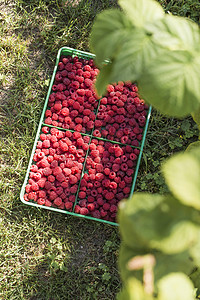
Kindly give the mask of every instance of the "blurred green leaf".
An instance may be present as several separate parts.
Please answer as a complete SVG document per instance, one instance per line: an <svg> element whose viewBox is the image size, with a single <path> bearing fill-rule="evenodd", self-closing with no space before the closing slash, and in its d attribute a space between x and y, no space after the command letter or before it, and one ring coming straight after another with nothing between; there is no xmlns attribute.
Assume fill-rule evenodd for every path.
<svg viewBox="0 0 200 300"><path fill-rule="evenodd" d="M198 291L199 289L198 294L200 294L200 279L199 281L200 277L200 270L199 268L197 269L189 276L193 283L196 289L197 287Z"/></svg>
<svg viewBox="0 0 200 300"><path fill-rule="evenodd" d="M95 85L95 86L97 90L98 95L100 96L104 94L105 94L106 90L106 88L110 80L110 76L112 67L109 63L108 65L104 65L101 70L97 77L97 79Z"/></svg>
<svg viewBox="0 0 200 300"><path fill-rule="evenodd" d="M200 105L199 107L196 111L192 113L192 116L194 120L197 124L200 131Z"/></svg>
<svg viewBox="0 0 200 300"><path fill-rule="evenodd" d="M166 51L152 61L152 63L147 67L139 81L139 87L140 93L146 101L152 104L157 109L164 114L172 116L181 117L186 116L196 109L197 109L200 103L200 56L188 51L181 50L171 51L172 52Z"/></svg>
<svg viewBox="0 0 200 300"><path fill-rule="evenodd" d="M159 283L158 284L158 300L195 300L194 291L194 287L190 279L185 274L181 273L170 273L170 274L161 279Z"/></svg>
<svg viewBox="0 0 200 300"><path fill-rule="evenodd" d="M194 209L183 205L170 195L164 195L141 193L137 193L132 198L127 201L120 202L118 218L120 225L120 230L122 238L125 244L131 248L140 249L151 248L160 250L168 254L173 254L184 251L196 242L198 234L198 230L195 223L196 219L196 213Z"/></svg>
<svg viewBox="0 0 200 300"><path fill-rule="evenodd" d="M109 58L114 58L117 54L119 49L123 43L129 35L129 33L133 26L130 22L120 10L116 9L111 9L103 12L98 15L92 29L90 40L91 49L96 55L96 60L97 64L102 65L103 61Z"/></svg>
<svg viewBox="0 0 200 300"><path fill-rule="evenodd" d="M188 250L180 253L169 255L163 253L159 251L152 251L152 249L148 249L144 250L142 249L137 251L134 249L129 247L122 241L120 248L118 265L119 265L120 274L123 282L126 283L128 278L133 276L142 282L143 278L143 270L129 270L127 267L127 263L134 257L140 255L145 255L150 253L154 255L156 262L154 269L155 285L157 285L158 280L165 276L169 273L176 272L182 272L186 274L190 274L195 266L194 262L190 258L190 253Z"/></svg>
<svg viewBox="0 0 200 300"><path fill-rule="evenodd" d="M192 151L194 149L200 149L200 141L195 141L197 142L194 142L190 144L189 145L185 151L188 152Z"/></svg>
<svg viewBox="0 0 200 300"><path fill-rule="evenodd" d="M192 150L184 153L180 153L175 155L164 163L163 167L162 167L165 179L171 191L180 201L186 205L194 207L199 210L200 208L200 148L196 147Z"/></svg>
<svg viewBox="0 0 200 300"><path fill-rule="evenodd" d="M155 1L151 0L139 0L141 1L135 0L119 0L119 4L125 12L128 17L132 22L134 26L138 27L142 27L147 23L153 22L157 22L159 19L164 17L164 11L161 6L160 4Z"/></svg>
<svg viewBox="0 0 200 300"><path fill-rule="evenodd" d="M119 295L118 294L117 300L152 300L154 299L153 296L147 294L144 290L144 288L141 282L136 279L132 277L128 279L125 286Z"/></svg>

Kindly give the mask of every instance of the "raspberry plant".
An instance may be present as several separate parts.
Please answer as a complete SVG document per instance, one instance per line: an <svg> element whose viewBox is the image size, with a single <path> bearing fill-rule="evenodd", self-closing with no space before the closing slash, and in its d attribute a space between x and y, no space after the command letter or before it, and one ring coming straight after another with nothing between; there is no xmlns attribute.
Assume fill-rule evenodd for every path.
<svg viewBox="0 0 200 300"><path fill-rule="evenodd" d="M171 193L161 195L157 194L137 193L130 199L121 202L118 217L122 239L119 260L119 266L124 287L117 299L123 300L127 299L189 300L194 299L200 287L198 280L200 261L199 251L200 243L200 220L199 216L200 204L200 140L189 146L185 153L175 154L164 163L162 169L163 175ZM96 83L96 87L99 94L103 94L108 84L113 82L130 80L136 81L139 86L140 93L145 100L162 113L174 117L184 117L191 113L200 130L200 31L198 25L190 20L164 13L162 8L155 0L118 0L122 10L113 9L105 11L97 16L91 35L91 47L96 56L96 62L100 70Z"/></svg>

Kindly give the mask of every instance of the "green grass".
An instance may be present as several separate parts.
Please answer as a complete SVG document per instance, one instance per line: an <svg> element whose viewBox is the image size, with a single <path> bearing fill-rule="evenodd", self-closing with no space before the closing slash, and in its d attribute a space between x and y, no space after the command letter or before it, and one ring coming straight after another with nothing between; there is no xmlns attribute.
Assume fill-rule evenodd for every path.
<svg viewBox="0 0 200 300"><path fill-rule="evenodd" d="M97 1L81 1L76 5L71 5L70 1L52 0L13 0L0 2L0 156L0 299L26 299L30 300L39 299L92 299L111 300L115 298L121 284L117 268L117 260L120 241L118 231L115 227L34 208L21 204L19 197L20 191L25 175L41 112L44 102L58 49L63 46L67 46L87 51L89 50L89 36L92 24L97 13L104 9L115 5L114 1L105 0ZM138 191L165 192L166 188L160 172L160 166L163 160L175 152L185 149L189 142L197 139L197 129L191 118L180 120L166 118L153 111L136 188ZM182 14L183 8L179 3L183 2L188 5L189 1L160 1L168 9L174 13ZM195 0L188 14L197 21L195 15L199 3L194 10Z"/></svg>

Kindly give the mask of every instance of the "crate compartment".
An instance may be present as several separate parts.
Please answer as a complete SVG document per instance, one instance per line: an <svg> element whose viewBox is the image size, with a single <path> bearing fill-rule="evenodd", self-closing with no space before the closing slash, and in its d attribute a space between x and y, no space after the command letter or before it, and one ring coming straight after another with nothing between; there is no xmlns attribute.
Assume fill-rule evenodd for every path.
<svg viewBox="0 0 200 300"><path fill-rule="evenodd" d="M67 209L68 211L72 211L78 189L79 183L83 169L86 155L89 145L90 137L86 136L82 136L79 132L63 131L53 128L43 126L41 130L40 138L39 138L33 158L33 163L30 167L30 170L28 182L25 188L24 201L33 201L38 204L61 209Z"/></svg>
<svg viewBox="0 0 200 300"><path fill-rule="evenodd" d="M142 134L146 123L146 119L148 112L148 106L144 102L144 100L140 99L138 95L138 90L136 85L129 83L124 84L122 81L119 85L109 85L107 95L100 100L100 104L98 108L97 117L95 123L95 129L93 135L111 140L117 141L124 144L129 144L135 146L139 146L142 139Z"/></svg>
<svg viewBox="0 0 200 300"><path fill-rule="evenodd" d="M141 128L140 137L137 144L134 144L130 137L122 145L120 139L118 139L117 135L106 135L106 139L102 134L105 129L107 124L101 127L98 126L99 115L98 114L101 109L100 104L101 99L95 99L95 106L91 105L93 116L94 127L84 129L84 126L76 128L73 125L70 130L68 126L61 122L63 117L68 117L62 114L60 120L58 112L67 107L70 113L70 106L78 101L72 97L72 101L67 104L66 99L60 100L54 99L54 101L50 100L52 94L56 92L52 90L52 88L57 79L55 79L59 65L59 61L65 56L72 56L76 62L83 61L87 65L91 59L95 57L93 54L66 47L60 49L57 56L56 63L45 102L33 148L26 175L21 191L20 196L22 202L29 205L43 208L57 212L60 212L76 216L99 221L112 225L118 225L115 221L115 208L112 207L111 211L113 211L112 216L108 211L108 207L104 206L104 212L100 218L98 214L92 214L92 205L88 214L81 214L77 207L83 199L84 193L79 194L84 191L82 182L86 175L92 172L87 161L90 157L92 149L87 148L91 145L91 140L96 139L99 144L104 143L110 143L116 147L136 149L137 148L138 157L134 161L132 166L129 161L130 166L129 169L133 167L135 172L131 176L131 180L127 185L127 193L123 193L123 197L128 197L133 194L140 162L150 116L151 106L147 112L147 106L142 110L145 117L146 123L144 127L140 125L135 127ZM46 177L38 190L37 184L31 191L29 191L29 185L31 181L34 172L35 174L34 181L40 180L37 170L33 172L34 168L33 166L41 165L41 163L37 161L36 154L40 152L44 147L45 156L51 156L48 152L49 148L54 148L53 143L58 143L54 138L50 138L51 135L56 135L55 132L59 135L59 131L63 137L60 137L58 142L63 142L66 137L70 139L74 142L74 135L82 133L81 134L82 139L85 139L83 152L81 157L75 157L75 161L81 160L78 162L82 165L78 174L78 179L76 183L69 182L69 169L66 174L63 170L61 175L52 170L52 174L46 175L42 173L42 177ZM50 123L46 121L50 115L52 115L56 112L58 116L57 123ZM66 167L62 165L63 161L55 157L53 158L58 164L58 172ZM57 152L56 155L63 155L62 151L64 150L64 157L68 151L68 150L64 148ZM45 142L46 138L41 141L41 134L45 134L48 136L47 140L51 142ZM39 195L44 195L45 191L47 196L45 201L40 199ZM60 104L62 105L61 109L56 109L55 104ZM99 187L99 183L95 183L96 191ZM122 194L118 196L117 201L122 199ZM32 196L28 196L28 192L32 192L33 192ZM99 210L102 209L103 205L99 205ZM97 195L93 190L93 196ZM88 201L88 195L86 195L86 201ZM112 199L105 199L112 202ZM98 133L104 137L99 137ZM84 99L87 104L87 100L85 97ZM49 132L44 133L45 129ZM109 124L112 126L115 124L111 123ZM110 214L109 218L105 216ZM75 132L77 128L79 132ZM128 133L124 132L124 136ZM52 192L56 191L56 195ZM54 200L59 197L61 199ZM108 166L112 169L111 165ZM78 147L82 147L80 144ZM76 167L75 165L70 167Z"/></svg>
<svg viewBox="0 0 200 300"><path fill-rule="evenodd" d="M75 212L103 219L108 221L115 222L118 203L123 199L129 197L131 191L135 168L137 164L137 160L140 150L131 146L120 144L102 139L92 138L89 148L90 149L87 156L84 170L79 189L77 202L75 208Z"/></svg>
<svg viewBox="0 0 200 300"><path fill-rule="evenodd" d="M44 123L50 125L66 129L68 129L90 134L94 126L94 122L96 117L96 111L99 103L99 99L93 87L98 71L93 62L93 60L88 60L76 57L66 56L58 64L58 69L56 73L50 96L49 97L47 109L45 113Z"/></svg>

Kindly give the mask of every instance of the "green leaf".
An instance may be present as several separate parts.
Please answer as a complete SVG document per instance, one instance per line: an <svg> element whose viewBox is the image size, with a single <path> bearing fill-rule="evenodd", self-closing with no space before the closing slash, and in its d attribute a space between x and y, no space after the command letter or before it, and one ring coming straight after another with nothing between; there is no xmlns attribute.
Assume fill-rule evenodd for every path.
<svg viewBox="0 0 200 300"><path fill-rule="evenodd" d="M196 111L192 113L192 116L194 120L198 126L198 127L200 131L200 105L199 107Z"/></svg>
<svg viewBox="0 0 200 300"><path fill-rule="evenodd" d="M166 49L173 50L189 50L193 52L195 51L199 52L200 48L200 33L199 26L191 20L181 17L166 14L164 18L160 19L156 24L150 25L155 27L155 29L150 29L158 33L158 36L155 35L155 38L158 44L163 45ZM161 35L163 35L163 39L161 39Z"/></svg>
<svg viewBox="0 0 200 300"><path fill-rule="evenodd" d="M97 64L101 65L104 60L115 57L117 55L118 51L123 43L127 39L127 35L129 35L129 32L133 27L131 23L125 16L122 12L117 9L109 9L111 10L106 10L98 15L95 21L92 29L90 41L90 45L92 50L96 55L96 60Z"/></svg>
<svg viewBox="0 0 200 300"><path fill-rule="evenodd" d="M143 276L143 270L136 270L138 271L133 270L129 270L127 267L127 263L135 256L139 255L143 255L148 254L148 249L143 249L137 250L132 248L128 246L122 241L120 247L119 258L118 262L120 273L121 278L124 283L128 280L129 277L133 276L135 277L142 282Z"/></svg>
<svg viewBox="0 0 200 300"><path fill-rule="evenodd" d="M138 27L143 27L145 23L153 22L157 22L159 19L164 17L164 11L161 6L156 1L150 0L118 0L119 4L125 12L134 25Z"/></svg>
<svg viewBox="0 0 200 300"><path fill-rule="evenodd" d="M162 168L166 182L168 185L171 191L180 201L186 205L195 207L196 209L200 210L200 148L196 148L192 150L184 153L180 153L175 155L166 162L164 164Z"/></svg>
<svg viewBox="0 0 200 300"><path fill-rule="evenodd" d="M190 248L189 253L190 251L190 256L191 256L194 262L195 266L196 266L200 267L200 230L199 230L197 242Z"/></svg>
<svg viewBox="0 0 200 300"><path fill-rule="evenodd" d="M161 279L158 285L159 295L158 293L158 300L189 300L195 300L194 289L194 287L190 279L185 274L181 273L170 273L170 274Z"/></svg>
<svg viewBox="0 0 200 300"><path fill-rule="evenodd" d="M200 141L195 141L197 142L194 142L190 144L189 145L186 149L185 151L188 152L192 151L194 149L200 149Z"/></svg>
<svg viewBox="0 0 200 300"><path fill-rule="evenodd" d="M146 101L152 104L153 106L164 114L172 116L181 117L185 116L198 108L200 103L200 56L188 51L170 51L172 52L167 51L163 51L162 55L153 60L152 62L144 72L143 76L139 79L139 87L140 93Z"/></svg>
<svg viewBox="0 0 200 300"><path fill-rule="evenodd" d="M200 270L199 268L197 269L189 276L193 283L195 288L199 289L200 291ZM199 292L198 293L199 295Z"/></svg>
<svg viewBox="0 0 200 300"><path fill-rule="evenodd" d="M119 208L119 213L118 217L120 225L120 233L125 244L131 248L140 249L151 248L160 250L168 254L173 254L184 251L193 245L197 240L198 230L196 224L196 213L194 209L183 205L176 199L169 195L166 196L157 194L137 193L132 198L127 201L121 201Z"/></svg>
<svg viewBox="0 0 200 300"><path fill-rule="evenodd" d="M101 70L97 77L97 79L95 84L96 90L97 88L97 92L100 96L104 94L105 94L106 90L106 88L110 80L110 77L112 66L109 64L105 65L104 65Z"/></svg>
<svg viewBox="0 0 200 300"><path fill-rule="evenodd" d="M117 297L117 300L153 300L154 298L146 293L143 286L141 282L136 279L132 277L128 279L125 286L121 292Z"/></svg>
<svg viewBox="0 0 200 300"><path fill-rule="evenodd" d="M128 280L128 278L133 276L142 282L143 278L143 270L129 270L127 267L127 263L135 256L141 255L145 255L150 253L154 255L156 262L154 269L155 285L156 285L158 280L165 276L169 273L176 272L183 272L189 275L192 271L195 266L193 262L190 258L191 255L189 251L185 251L180 253L169 255L163 253L159 251L153 251L147 248L146 249L136 250L127 246L123 241L120 246L119 259L118 264L121 278L124 283Z"/></svg>
<svg viewBox="0 0 200 300"><path fill-rule="evenodd" d="M144 30L140 29L134 29L127 40L121 45L121 48L113 61L112 71L110 79L111 82L116 82L121 80L124 81L130 80L133 81L139 80L139 79L143 73L144 68L148 66L149 62L159 54L160 48L156 44L152 42L152 37L147 35Z"/></svg>

